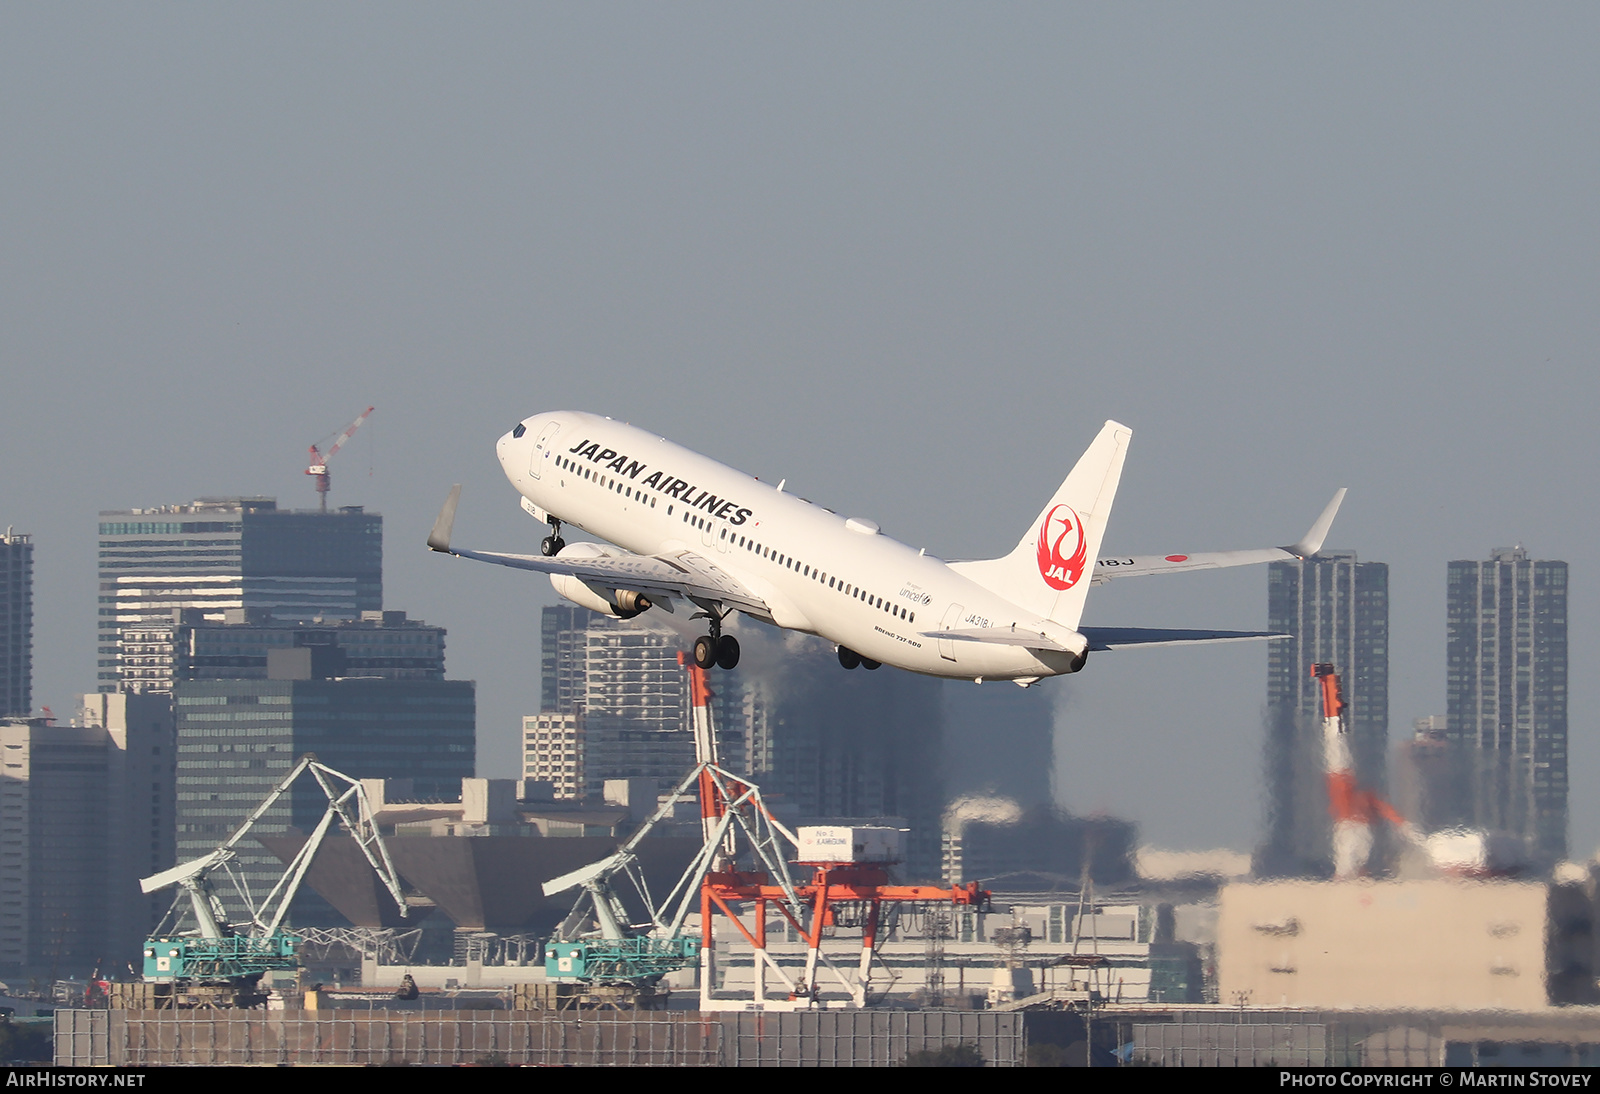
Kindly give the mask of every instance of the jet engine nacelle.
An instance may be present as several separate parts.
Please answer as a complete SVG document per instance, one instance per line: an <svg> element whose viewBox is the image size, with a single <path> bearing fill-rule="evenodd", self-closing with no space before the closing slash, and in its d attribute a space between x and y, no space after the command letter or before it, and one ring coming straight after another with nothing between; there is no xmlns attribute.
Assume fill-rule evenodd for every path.
<svg viewBox="0 0 1600 1094"><path fill-rule="evenodd" d="M552 574L550 580L557 593L570 601L588 609L622 619L631 619L654 606L652 601L644 594L634 590L605 588L587 583L571 575ZM569 545L556 557L580 558L616 557L626 553L619 549L596 543L583 542Z"/></svg>

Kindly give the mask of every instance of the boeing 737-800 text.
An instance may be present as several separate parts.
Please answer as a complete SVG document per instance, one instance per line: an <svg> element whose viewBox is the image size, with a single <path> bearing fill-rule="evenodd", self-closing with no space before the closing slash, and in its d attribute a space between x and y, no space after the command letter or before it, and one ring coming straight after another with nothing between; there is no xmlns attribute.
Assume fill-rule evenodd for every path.
<svg viewBox="0 0 1600 1094"><path fill-rule="evenodd" d="M844 517L631 425L581 412L552 412L527 418L498 440L498 460L531 514L550 525L539 555L503 554L454 547L450 536L461 487L453 488L427 541L431 550L548 574L560 595L587 608L626 619L652 608L706 620L706 632L693 645L696 664L732 669L739 660L739 643L721 627L731 611L833 641L844 668L891 665L923 674L976 680L1007 679L1023 684L1082 669L1090 651L1140 645L1233 641L1273 637L1266 633L1079 626L1089 588L1113 578L1223 567L1310 556L1319 550L1345 491L1340 490L1304 538L1290 547L1156 556L1098 556L1132 430L1109 421L1010 553L992 560L948 563L889 538L871 520ZM562 526L571 525L610 543L563 542Z"/></svg>

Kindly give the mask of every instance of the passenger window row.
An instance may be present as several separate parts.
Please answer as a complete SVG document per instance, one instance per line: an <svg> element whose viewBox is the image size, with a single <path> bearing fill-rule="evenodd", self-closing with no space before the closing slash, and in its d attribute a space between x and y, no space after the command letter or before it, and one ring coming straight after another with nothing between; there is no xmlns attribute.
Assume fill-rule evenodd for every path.
<svg viewBox="0 0 1600 1094"><path fill-rule="evenodd" d="M562 455L556 459L558 467L567 470L584 479L595 482L599 485L632 500L638 500L652 508L657 506L657 498L642 489L637 489L622 480L612 478L600 474L592 468L580 465Z"/></svg>
<svg viewBox="0 0 1600 1094"><path fill-rule="evenodd" d="M883 597L870 594L865 590L764 546L745 536L731 533L725 528L722 535L733 539L736 546L748 550L839 592L908 622L915 622L915 612L905 608Z"/></svg>
<svg viewBox="0 0 1600 1094"><path fill-rule="evenodd" d="M732 541L738 546L820 583L825 583L828 587L910 623L915 623L915 612L899 605L884 597L875 595L762 545L743 535L738 535L725 526L719 532L719 538ZM656 505L656 497L647 495L641 490L635 493L632 487L597 473L593 468L583 466L560 455L556 461L559 467L631 498L646 499L652 508ZM685 509L680 519L702 530L710 530L713 523ZM674 506L668 505L668 516L672 514Z"/></svg>

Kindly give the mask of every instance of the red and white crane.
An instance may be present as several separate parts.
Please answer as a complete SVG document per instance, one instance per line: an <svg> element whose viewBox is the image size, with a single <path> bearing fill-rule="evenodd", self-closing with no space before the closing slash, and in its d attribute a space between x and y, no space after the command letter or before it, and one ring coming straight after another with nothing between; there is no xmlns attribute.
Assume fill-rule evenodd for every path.
<svg viewBox="0 0 1600 1094"><path fill-rule="evenodd" d="M1410 844L1421 846L1420 835L1385 799L1357 784L1344 714L1345 707L1339 678L1332 663L1318 663L1311 666L1311 675L1320 681L1322 696L1324 757L1330 814L1333 822L1332 840L1335 878L1345 879L1365 874L1373 845L1372 827L1377 817L1387 821Z"/></svg>
<svg viewBox="0 0 1600 1094"><path fill-rule="evenodd" d="M315 487L319 497L320 511L327 512L327 497L331 481L327 465L328 461L356 431L370 415L376 407L370 406L335 437L324 454L317 444L311 444L309 451L309 465L305 473L316 478Z"/></svg>

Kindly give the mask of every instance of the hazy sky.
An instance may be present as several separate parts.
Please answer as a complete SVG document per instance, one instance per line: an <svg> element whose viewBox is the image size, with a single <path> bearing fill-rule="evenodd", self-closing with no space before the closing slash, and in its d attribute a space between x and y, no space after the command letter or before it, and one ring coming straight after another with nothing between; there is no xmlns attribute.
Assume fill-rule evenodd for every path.
<svg viewBox="0 0 1600 1094"><path fill-rule="evenodd" d="M36 537L35 700L63 711L94 683L96 511L252 491L314 506L304 449L375 402L379 410L333 465L333 504L363 503L385 514L387 603L449 628L450 671L479 681L480 774L514 774L516 716L537 706L538 609L554 596L544 579L428 555L422 540L450 483L465 482L457 539L487 548L531 549L539 534L494 462L493 440L523 415L571 407L631 420L947 557L995 555L1011 545L1107 417L1136 430L1106 547L1131 552L1272 545L1297 538L1338 485L1351 491L1329 544L1392 564L1392 740L1444 705L1444 563L1513 543L1572 564L1572 847L1582 856L1600 844L1600 743L1588 674L1600 605L1595 507L1600 160L1600 8L1593 5L283 4L11 4L0 7L0 459L0 521ZM1222 647L1096 655L1081 678L1056 682L1060 800L1133 817L1157 844L1251 847L1259 831L1264 649ZM1265 574L1259 570L1120 583L1090 597L1089 623L1253 628L1265 622Z"/></svg>

